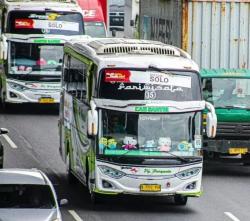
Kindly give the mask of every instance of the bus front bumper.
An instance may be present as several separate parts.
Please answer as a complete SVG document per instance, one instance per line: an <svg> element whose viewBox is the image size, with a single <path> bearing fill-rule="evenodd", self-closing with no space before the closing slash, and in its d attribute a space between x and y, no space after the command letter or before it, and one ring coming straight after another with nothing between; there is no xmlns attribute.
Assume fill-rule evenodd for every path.
<svg viewBox="0 0 250 221"><path fill-rule="evenodd" d="M60 91L42 90L26 90L21 92L10 88L8 88L8 89L6 92L5 102L8 103L39 103L43 104L48 103L53 103L58 104L60 101Z"/></svg>
<svg viewBox="0 0 250 221"><path fill-rule="evenodd" d="M181 179L174 174L163 176L127 174L120 178L119 179L113 178L103 173L97 165L95 176L95 182L94 186L93 191L97 193L104 194L112 195L117 194L142 195L161 196L169 196L177 194L192 197L197 197L201 195L202 163L194 166L181 167L178 171L178 173L181 171L186 171L186 170L199 167L200 169L199 173L196 175L186 179ZM116 169L120 169L117 166ZM113 164L111 167L113 168Z"/></svg>

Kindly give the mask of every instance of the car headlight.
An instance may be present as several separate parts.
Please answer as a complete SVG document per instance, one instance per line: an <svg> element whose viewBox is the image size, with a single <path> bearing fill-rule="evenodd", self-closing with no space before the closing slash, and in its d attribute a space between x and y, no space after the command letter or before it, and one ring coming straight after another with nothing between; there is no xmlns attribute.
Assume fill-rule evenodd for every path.
<svg viewBox="0 0 250 221"><path fill-rule="evenodd" d="M101 169L102 173L106 175L116 179L120 179L122 177L126 175L126 174L118 170L111 168L107 166L101 165L100 167L99 165L100 171Z"/></svg>
<svg viewBox="0 0 250 221"><path fill-rule="evenodd" d="M176 174L177 177L181 179L187 179L192 177L198 175L198 174L201 170L201 168L197 167L195 168L191 168L180 172Z"/></svg>
<svg viewBox="0 0 250 221"><path fill-rule="evenodd" d="M28 89L28 88L22 85L16 83L10 82L8 82L8 84L11 88L16 90L19 91L23 91Z"/></svg>

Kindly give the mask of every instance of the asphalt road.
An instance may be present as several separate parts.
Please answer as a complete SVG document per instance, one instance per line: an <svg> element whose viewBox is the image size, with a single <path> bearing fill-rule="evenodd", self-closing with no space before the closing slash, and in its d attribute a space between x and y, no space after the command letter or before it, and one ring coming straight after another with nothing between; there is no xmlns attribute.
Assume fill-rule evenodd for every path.
<svg viewBox="0 0 250 221"><path fill-rule="evenodd" d="M78 183L72 186L68 185L66 177L65 166L60 157L58 150L59 140L57 126L58 112L55 108L32 106L15 106L7 114L0 110L0 127L7 127L10 131L9 136L18 148L13 148L2 138L5 145L4 168L37 168L43 170L50 178L55 186L59 199L66 198L69 200L69 204L61 209L64 221L125 221L221 221L250 221L250 167L246 167L236 164L227 164L213 163L205 164L205 169L203 179L203 187L204 193L202 197L189 199L187 206L175 206L170 199L160 198L125 197L119 198L107 199L100 205L93 209L90 204L88 193L82 185Z"/></svg>

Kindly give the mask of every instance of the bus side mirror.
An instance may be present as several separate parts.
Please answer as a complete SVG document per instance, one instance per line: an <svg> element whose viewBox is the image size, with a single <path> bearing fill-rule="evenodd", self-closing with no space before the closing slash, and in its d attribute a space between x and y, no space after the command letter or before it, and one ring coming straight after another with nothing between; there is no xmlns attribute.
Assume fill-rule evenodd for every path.
<svg viewBox="0 0 250 221"><path fill-rule="evenodd" d="M8 129L4 128L0 128L0 135L9 133Z"/></svg>
<svg viewBox="0 0 250 221"><path fill-rule="evenodd" d="M116 37L116 30L113 30L111 31L112 37Z"/></svg>
<svg viewBox="0 0 250 221"><path fill-rule="evenodd" d="M63 81L69 83L70 82L69 69L65 68L63 72Z"/></svg>
<svg viewBox="0 0 250 221"><path fill-rule="evenodd" d="M130 20L130 26L133 27L135 26L135 21L134 20Z"/></svg>
<svg viewBox="0 0 250 221"><path fill-rule="evenodd" d="M88 126L87 130L88 128L88 135L91 136L96 136L98 131L98 114L97 110L89 110L88 113L87 124Z"/></svg>
<svg viewBox="0 0 250 221"><path fill-rule="evenodd" d="M3 47L3 43L1 39L0 44L0 60L2 60L4 56Z"/></svg>
<svg viewBox="0 0 250 221"><path fill-rule="evenodd" d="M0 41L0 59L3 60L1 59L6 60L7 58L8 45L7 42L5 38L2 38Z"/></svg>
<svg viewBox="0 0 250 221"><path fill-rule="evenodd" d="M216 136L217 124L217 118L214 107L213 106L213 105L208 102L206 102L206 107L210 112L207 113L206 120L206 131L207 137L212 138L214 138Z"/></svg>

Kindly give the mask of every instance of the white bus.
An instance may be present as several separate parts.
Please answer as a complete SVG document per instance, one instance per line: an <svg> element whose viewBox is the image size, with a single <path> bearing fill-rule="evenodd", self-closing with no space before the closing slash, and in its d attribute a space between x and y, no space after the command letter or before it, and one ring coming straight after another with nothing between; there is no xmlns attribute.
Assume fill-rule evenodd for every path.
<svg viewBox="0 0 250 221"><path fill-rule="evenodd" d="M83 17L81 9L77 4L70 1L52 1L50 2L41 0L37 1L33 0L19 1L14 1L9 0L5 1L1 1L1 7L0 11L1 25L0 56L1 61L0 72L0 95L2 103L4 107L11 103L59 103L61 68L63 56L63 45L67 39L71 39L75 36L84 35L84 30Z"/></svg>
<svg viewBox="0 0 250 221"><path fill-rule="evenodd" d="M212 105L202 100L200 76L198 66L192 61L187 53L178 48L157 42L127 39L108 39L91 39L66 43L64 48L63 85L60 107L59 131L60 135L60 151L62 158L67 163L69 181L75 176L88 187L94 203L100 194L130 194L164 196L173 196L176 204L185 205L188 197L195 197L200 196L203 164L202 149L202 111L206 108L208 109L206 130L208 137L215 137L217 119Z"/></svg>

